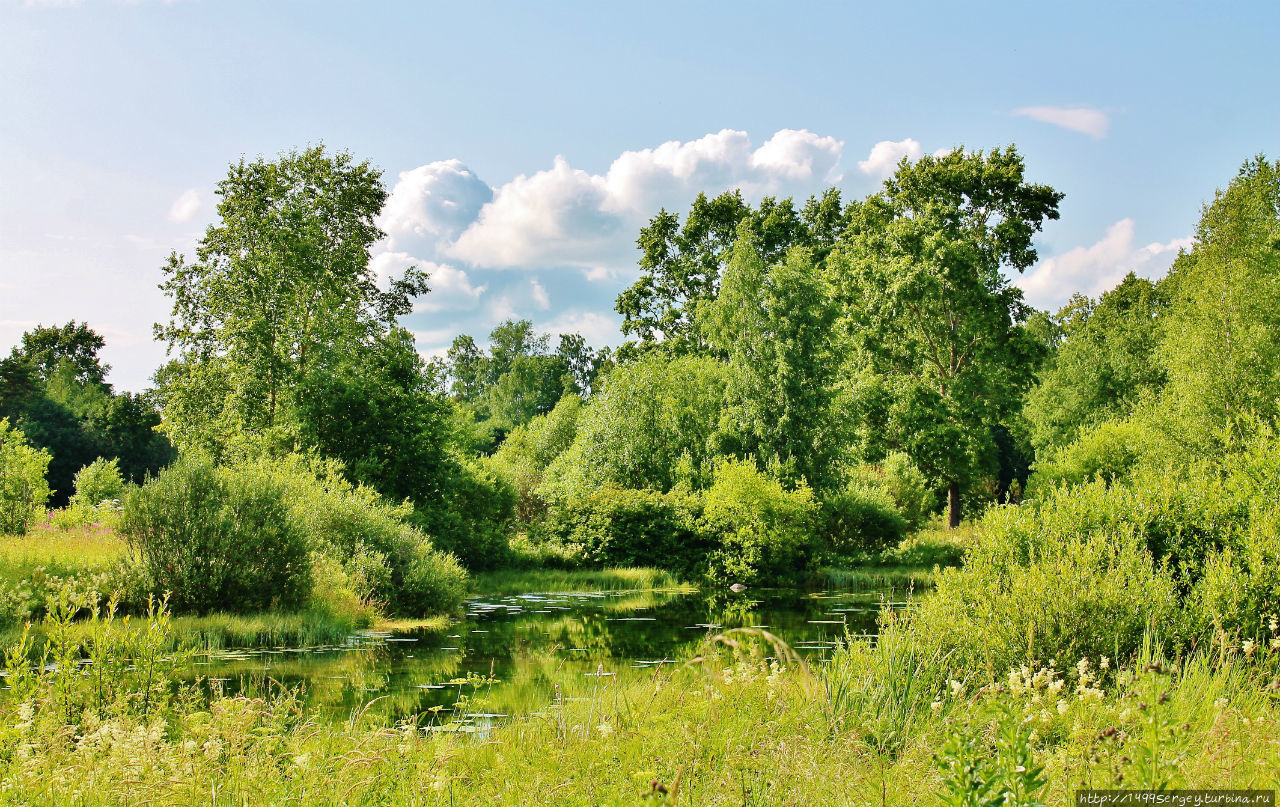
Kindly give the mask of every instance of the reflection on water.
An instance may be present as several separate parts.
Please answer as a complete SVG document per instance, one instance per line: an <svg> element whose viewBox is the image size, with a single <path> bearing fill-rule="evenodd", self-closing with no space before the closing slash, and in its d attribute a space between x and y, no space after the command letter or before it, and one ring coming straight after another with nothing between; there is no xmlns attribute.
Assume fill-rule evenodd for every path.
<svg viewBox="0 0 1280 807"><path fill-rule="evenodd" d="M557 686L570 695L598 683L598 675L632 677L690 658L707 636L739 626L762 628L786 641L803 656L816 660L844 635L871 635L881 608L904 606L903 591L817 592L777 589L763 590L702 592L538 593L467 600L466 615L443 630L397 633L363 632L339 646L214 652L198 658L194 672L225 692L261 691L271 685L302 686L306 702L335 718L346 719L359 710L390 720L413 719L438 731L482 732L507 714L545 710Z"/></svg>

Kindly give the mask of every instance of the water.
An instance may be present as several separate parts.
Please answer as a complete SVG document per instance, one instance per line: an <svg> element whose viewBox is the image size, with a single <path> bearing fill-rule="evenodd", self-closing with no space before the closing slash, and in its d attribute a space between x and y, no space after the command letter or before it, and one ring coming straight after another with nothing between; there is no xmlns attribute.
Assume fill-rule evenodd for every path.
<svg viewBox="0 0 1280 807"><path fill-rule="evenodd" d="M465 617L438 631L421 630L398 633L363 632L339 646L222 651L199 657L194 672L225 692L261 691L273 685L301 686L304 699L315 709L339 720L361 711L391 720L416 718L420 725L434 725L437 730L477 730L512 713L544 710L559 685L563 697L571 697L605 677L651 675L668 665L682 665L697 654L707 638L734 628L753 628L776 635L809 661L816 662L844 635L873 635L881 608L903 606L903 591L803 591L783 589L753 589L741 593L667 592L541 593L469 599Z"/></svg>

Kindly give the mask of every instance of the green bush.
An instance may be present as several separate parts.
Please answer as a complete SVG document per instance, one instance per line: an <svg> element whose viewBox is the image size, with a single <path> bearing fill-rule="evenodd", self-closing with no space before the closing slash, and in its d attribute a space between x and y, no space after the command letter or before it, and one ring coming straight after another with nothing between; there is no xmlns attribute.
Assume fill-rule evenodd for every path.
<svg viewBox="0 0 1280 807"><path fill-rule="evenodd" d="M516 493L515 516L518 522L526 525L535 523L545 516L548 504L540 490L547 467L572 444L577 431L578 418L582 408L581 399L576 395L565 395L550 413L534 417L529 423L513 429L496 453L489 460L489 467L499 476L509 483Z"/></svg>
<svg viewBox="0 0 1280 807"><path fill-rule="evenodd" d="M1055 485L1066 484L1073 485L1095 480L1108 482L1128 480L1139 467L1163 467L1178 454L1161 432L1134 420L1104 422L1083 432L1074 442L1055 454L1051 461L1037 463L1027 485L1028 498L1042 496Z"/></svg>
<svg viewBox="0 0 1280 807"><path fill-rule="evenodd" d="M781 585L797 582L806 575L813 556L820 512L811 490L803 486L792 492L785 491L779 482L759 472L753 463L725 460L714 470L714 484L703 494L703 515L699 527L716 545L708 560L711 578L724 582Z"/></svg>
<svg viewBox="0 0 1280 807"><path fill-rule="evenodd" d="M213 610L246 611L268 608L302 606L310 592L311 582L306 532L290 517L286 488L265 469L251 466L234 470L220 469L203 460L185 458L127 496L120 530L157 590L170 592L172 608L203 613Z"/></svg>
<svg viewBox="0 0 1280 807"><path fill-rule="evenodd" d="M22 431L10 427L8 420L0 418L0 534L25 534L32 523L41 516L50 495L46 474L51 458L47 451L34 449L28 445Z"/></svg>
<svg viewBox="0 0 1280 807"><path fill-rule="evenodd" d="M880 488L857 486L852 486L826 497L821 506L822 533L829 549L840 555L848 556L856 553L873 552L897 545L906 535L908 524L888 492Z"/></svg>
<svg viewBox="0 0 1280 807"><path fill-rule="evenodd" d="M589 496L558 506L551 511L544 526L544 541L561 545L591 566L655 566L684 575L696 575L704 572L708 544L697 528L698 498L680 491L664 494L654 491L607 487Z"/></svg>
<svg viewBox="0 0 1280 807"><path fill-rule="evenodd" d="M455 611L465 596L468 578L455 557L438 550L424 534L405 522L414 510L410 504L390 505L371 488L346 481L336 465L294 457L258 467L273 475L286 488L290 517L307 537L315 567L324 567L324 577L340 595L335 598L340 603L349 593L364 604L397 615L414 617ZM324 600L332 599L324 591L316 596ZM334 561L340 568L331 568Z"/></svg>
<svg viewBox="0 0 1280 807"><path fill-rule="evenodd" d="M123 500L126 490L126 484L120 472L117 459L99 458L77 472L74 479L75 491L70 501L73 506L96 507L104 502L119 501Z"/></svg>
<svg viewBox="0 0 1280 807"><path fill-rule="evenodd" d="M429 504L419 503L412 516L413 522L429 535L437 548L454 554L465 568L472 571L489 570L503 565L510 557L509 541L517 496L516 489L477 460L458 461L457 471L450 478L440 498Z"/></svg>

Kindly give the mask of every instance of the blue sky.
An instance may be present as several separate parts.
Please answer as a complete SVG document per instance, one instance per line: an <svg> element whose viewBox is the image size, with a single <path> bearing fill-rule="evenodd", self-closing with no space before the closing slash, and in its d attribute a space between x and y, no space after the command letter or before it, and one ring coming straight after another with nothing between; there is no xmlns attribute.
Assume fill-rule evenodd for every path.
<svg viewBox="0 0 1280 807"><path fill-rule="evenodd" d="M230 162L322 141L380 165L393 192L374 266L388 272L412 261L433 270L435 290L407 320L425 354L441 350L458 331L482 336L503 317L526 317L548 331L581 330L593 343L618 342L613 297L634 278L635 231L660 205L682 211L697 191L742 186L753 198L768 193L806 197L833 183L855 197L873 192L892 161L959 145L979 149L1016 142L1033 178L1066 192L1061 221L1049 224L1038 241L1042 262L1019 280L1032 303L1052 309L1077 290L1096 295L1131 269L1157 276L1191 236L1201 206L1251 154L1280 154L1280 3L1099 3L557 3L149 2L0 2L0 351L33 324L85 320L105 335L114 383L140 390L164 356L149 334L169 308L156 286L169 249L189 253L213 214L213 188Z"/></svg>

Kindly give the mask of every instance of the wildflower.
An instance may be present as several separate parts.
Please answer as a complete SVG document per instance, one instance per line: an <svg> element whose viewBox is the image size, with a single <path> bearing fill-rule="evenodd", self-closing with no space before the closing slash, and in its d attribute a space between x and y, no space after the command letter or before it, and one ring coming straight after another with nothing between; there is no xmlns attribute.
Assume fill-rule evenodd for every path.
<svg viewBox="0 0 1280 807"><path fill-rule="evenodd" d="M1276 637L1271 640L1270 645L1271 649L1280 649L1280 637Z"/></svg>
<svg viewBox="0 0 1280 807"><path fill-rule="evenodd" d="M951 692L951 696L954 698L961 696L964 690L964 684L961 682L953 679L948 681Z"/></svg>
<svg viewBox="0 0 1280 807"><path fill-rule="evenodd" d="M1274 614L1270 616L1268 624L1269 630L1273 633L1280 632L1280 619Z"/></svg>
<svg viewBox="0 0 1280 807"><path fill-rule="evenodd" d="M597 731L600 736L606 738L612 736L614 733L614 729L612 725L606 722L597 726Z"/></svg>
<svg viewBox="0 0 1280 807"><path fill-rule="evenodd" d="M292 759L294 765L301 769L304 769L308 767L310 760L310 753L305 753L303 754L295 755Z"/></svg>
<svg viewBox="0 0 1280 807"><path fill-rule="evenodd" d="M1069 708L1069 704L1067 700L1063 699L1059 699L1057 703L1057 710L1060 715L1065 714Z"/></svg>
<svg viewBox="0 0 1280 807"><path fill-rule="evenodd" d="M940 712L944 703L939 699L935 700L931 703L931 710L936 714Z"/></svg>
<svg viewBox="0 0 1280 807"><path fill-rule="evenodd" d="M1057 696L1064 687L1065 683L1062 679L1056 679L1051 681L1047 688L1048 691L1051 696Z"/></svg>
<svg viewBox="0 0 1280 807"><path fill-rule="evenodd" d="M1214 706L1218 709L1222 709L1226 707L1228 703L1228 699L1224 698L1219 698L1214 701Z"/></svg>
<svg viewBox="0 0 1280 807"><path fill-rule="evenodd" d="M1251 656L1254 652L1256 648L1256 644L1252 639L1247 639L1243 641L1241 646L1246 656Z"/></svg>
<svg viewBox="0 0 1280 807"><path fill-rule="evenodd" d="M1110 668L1110 659L1103 655L1100 659L1100 667L1104 672Z"/></svg>

